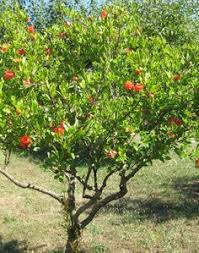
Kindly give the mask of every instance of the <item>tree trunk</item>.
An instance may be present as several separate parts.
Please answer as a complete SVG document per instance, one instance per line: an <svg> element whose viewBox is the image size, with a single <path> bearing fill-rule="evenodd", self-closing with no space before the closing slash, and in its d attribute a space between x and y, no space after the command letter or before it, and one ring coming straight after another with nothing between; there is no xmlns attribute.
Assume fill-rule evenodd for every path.
<svg viewBox="0 0 199 253"><path fill-rule="evenodd" d="M68 231L68 238L65 250L65 253L75 253L79 252L80 248L79 250L79 244L81 236L81 234L78 224L74 225L69 227L67 231Z"/></svg>
<svg viewBox="0 0 199 253"><path fill-rule="evenodd" d="M65 253L75 253L79 252L79 243L81 236L80 226L79 225L78 220L75 219L74 216L76 210L75 191L76 186L75 179L75 175L76 171L75 168L72 170L73 174L69 175L68 178L68 182L67 199L65 204L65 208L66 214L68 217L68 226L67 231L68 237L66 246Z"/></svg>

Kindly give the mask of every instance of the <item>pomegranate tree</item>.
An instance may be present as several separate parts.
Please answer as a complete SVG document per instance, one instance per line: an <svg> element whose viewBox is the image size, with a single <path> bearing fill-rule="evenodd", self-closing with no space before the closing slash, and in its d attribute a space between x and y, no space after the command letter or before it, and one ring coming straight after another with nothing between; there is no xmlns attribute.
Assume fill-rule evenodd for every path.
<svg viewBox="0 0 199 253"><path fill-rule="evenodd" d="M190 53L196 45L185 45L181 46L169 45L164 38L156 35L150 37L143 34L140 22L141 18L134 7L128 8L117 6L110 6L103 9L100 16L87 18L76 12L62 7L63 20L39 32L35 26L30 21L25 13L16 7L16 11L6 10L0 13L0 78L0 146L5 154L5 167L0 169L0 173L20 187L35 190L54 198L62 205L68 217L68 221L66 253L76 252L78 248L78 242L82 231L94 218L102 207L125 196L128 191L127 183L140 171L157 159L164 161L170 158L170 151L180 152L194 131L198 117L194 109L198 104L194 101L195 91L198 86L198 69L196 69L196 56ZM43 152L46 157L43 162L46 168L52 171L55 177L68 187L67 194L59 195L53 192L35 185L20 182L11 175L8 167L10 154L17 151L22 153L37 152ZM117 176L118 191L113 192L107 191L107 185L112 176ZM83 203L76 202L76 183L81 184Z"/></svg>

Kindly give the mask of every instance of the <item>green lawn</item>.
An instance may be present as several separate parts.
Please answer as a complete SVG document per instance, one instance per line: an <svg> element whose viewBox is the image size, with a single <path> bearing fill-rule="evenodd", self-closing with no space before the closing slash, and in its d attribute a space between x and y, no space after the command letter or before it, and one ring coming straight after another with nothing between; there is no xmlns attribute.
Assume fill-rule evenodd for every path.
<svg viewBox="0 0 199 253"><path fill-rule="evenodd" d="M184 160L174 157L173 160L163 164L155 161L153 167L148 167L139 172L129 185L129 192L125 199L114 203L103 209L93 222L87 228L83 235L82 242L85 249L86 253L100 253L104 252L117 253L143 253L147 252L156 253L186 253L199 252L199 169L195 169L193 161ZM47 252L62 252L66 238L63 226L62 211L56 201L50 199L38 193L27 190L20 189L14 186L6 179L0 176L0 253ZM10 173L25 181L30 181L56 191L60 192L64 190L63 186L58 182L54 180L51 174L43 171L38 164L28 159L13 157L9 170ZM114 187L114 178L109 186L109 191Z"/></svg>

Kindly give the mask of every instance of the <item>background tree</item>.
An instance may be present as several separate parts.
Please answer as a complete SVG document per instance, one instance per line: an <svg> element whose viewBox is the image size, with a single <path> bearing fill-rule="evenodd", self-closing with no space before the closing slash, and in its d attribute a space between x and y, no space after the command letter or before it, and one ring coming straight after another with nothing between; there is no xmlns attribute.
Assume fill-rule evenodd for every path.
<svg viewBox="0 0 199 253"><path fill-rule="evenodd" d="M142 17L142 23L143 31L149 36L157 35L158 34L162 36L166 39L168 43L176 44L180 44L189 43L193 41L198 40L199 28L198 24L199 14L199 8L198 1L187 1L183 0L173 1L157 0L159 1L142 1L138 4L139 6L139 12Z"/></svg>

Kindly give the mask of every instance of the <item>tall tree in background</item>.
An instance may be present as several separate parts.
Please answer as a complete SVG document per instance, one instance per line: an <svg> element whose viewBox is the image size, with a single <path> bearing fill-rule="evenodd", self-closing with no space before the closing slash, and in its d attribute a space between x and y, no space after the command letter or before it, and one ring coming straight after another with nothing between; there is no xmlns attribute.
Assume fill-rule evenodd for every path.
<svg viewBox="0 0 199 253"><path fill-rule="evenodd" d="M63 6L80 11L81 13L82 14L87 15L94 11L95 10L100 7L101 3L100 5L97 0L89 0L91 1L85 0L36 0L12 0L9 2L16 2L29 14L37 28L40 29L47 27L56 22L60 19L61 21L61 9L60 11L61 6Z"/></svg>
<svg viewBox="0 0 199 253"><path fill-rule="evenodd" d="M199 4L198 0L192 1L181 0L173 1L157 0L159 1L144 1L138 2L139 12L142 18L141 21L143 29L147 36L156 36L157 34L162 36L166 39L168 43L177 44L182 44L187 42L189 43L193 41L198 38L199 32Z"/></svg>
<svg viewBox="0 0 199 253"><path fill-rule="evenodd" d="M158 0L154 1L148 0L143 1L135 0L130 1L128 0L106 0L102 1L96 0L7 0L2 1L4 7L6 5L13 8L13 4L17 2L30 16L38 30L44 28L56 22L60 19L61 21L61 6L65 6L80 11L84 16L95 15L99 15L100 10L104 4L121 4L124 6L129 6L133 3L137 5L137 10L140 15L143 32L149 37L159 35L163 36L169 43L180 44L193 41L193 40L198 39L199 33L199 5L198 0L189 1L183 0L169 1L171 0Z"/></svg>

